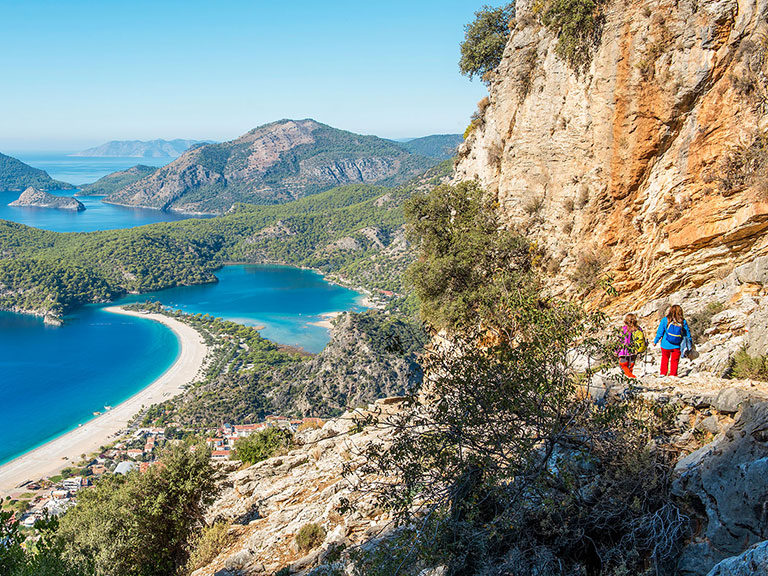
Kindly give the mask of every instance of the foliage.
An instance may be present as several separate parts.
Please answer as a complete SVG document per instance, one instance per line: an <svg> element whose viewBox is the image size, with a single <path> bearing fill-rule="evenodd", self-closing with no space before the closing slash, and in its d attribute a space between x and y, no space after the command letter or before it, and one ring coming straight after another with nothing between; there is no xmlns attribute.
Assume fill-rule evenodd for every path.
<svg viewBox="0 0 768 576"><path fill-rule="evenodd" d="M485 6L475 13L475 20L465 26L465 37L461 45L461 56L459 67L462 74L472 78L476 75L485 81L488 73L496 69L500 63L506 43L510 33L509 27L511 21L515 14L515 6L513 1L503 6L496 8Z"/></svg>
<svg viewBox="0 0 768 576"><path fill-rule="evenodd" d="M231 457L233 460L240 460L246 464L252 465L277 455L286 451L291 447L293 440L293 436L289 431L278 428L269 428L236 440L234 446L234 452Z"/></svg>
<svg viewBox="0 0 768 576"><path fill-rule="evenodd" d="M578 72L584 72L589 65L594 51L600 42L604 20L604 5L607 0L546 0L543 5L541 16L543 24L557 35L558 40L556 50L557 54L567 62L571 68Z"/></svg>
<svg viewBox="0 0 768 576"><path fill-rule="evenodd" d="M689 315L687 320L692 337L694 342L699 342L703 341L705 331L710 327L712 317L720 312L724 309L724 305L720 302L711 302L706 305L704 309L698 312Z"/></svg>
<svg viewBox="0 0 768 576"><path fill-rule="evenodd" d="M299 550L305 553L313 549L322 544L325 538L326 532L323 527L316 523L307 523L300 528L295 538Z"/></svg>
<svg viewBox="0 0 768 576"><path fill-rule="evenodd" d="M17 159L0 153L0 190L17 191L21 191L29 187L33 187L44 190L62 190L73 189L72 185L52 179L45 171L31 167Z"/></svg>
<svg viewBox="0 0 768 576"><path fill-rule="evenodd" d="M576 374L571 363L574 352L594 352L602 345L593 336L603 324L603 318L548 296L531 267L528 247L497 227L486 200L475 186L433 191L408 211L410 232L420 250L417 266L429 277L432 270L452 269L462 281L449 290L416 288L431 325L449 330L448 342L427 352L422 361L426 382L402 413L381 426L391 426L389 442L368 447L362 467L347 466L346 472L370 479L367 488L395 518L413 544L401 547L398 559L379 554L386 570L366 555L364 574L397 573L404 569L445 564L450 574L479 574L492 565L505 574L610 573L623 567L635 574L649 561L662 573L674 558L686 521L668 499L673 457L666 451L648 449L650 440L666 437L668 421L644 403L632 400L601 407L579 394L577 385L589 386L590 376ZM467 263L480 260L484 272L474 270ZM545 555L555 560L542 572ZM449 306L449 300L463 302L464 306Z"/></svg>
<svg viewBox="0 0 768 576"><path fill-rule="evenodd" d="M136 472L123 476L102 478L93 489L82 491L78 496L78 505L62 517L58 537L65 548L66 558L76 562L92 561L99 576L166 576L178 573L188 562L191 543L203 526L203 514L206 508L216 497L215 473L209 462L209 452L204 445L175 444L164 452L159 463L142 474Z"/></svg>
<svg viewBox="0 0 768 576"><path fill-rule="evenodd" d="M460 134L444 134L424 137L397 143L402 147L411 153L441 160L448 160L456 155L456 149L464 140Z"/></svg>
<svg viewBox="0 0 768 576"><path fill-rule="evenodd" d="M55 537L59 521L55 518L46 518L35 523L36 540L25 543L25 538L20 530L18 518L0 507L0 576L90 576L94 573L89 561L76 562L66 558L63 543Z"/></svg>
<svg viewBox="0 0 768 576"><path fill-rule="evenodd" d="M745 348L736 353L732 360L731 371L731 375L735 378L768 381L768 356L762 355L756 357L750 356Z"/></svg>
<svg viewBox="0 0 768 576"><path fill-rule="evenodd" d="M521 235L502 229L499 225L494 204L486 199L476 182L466 182L453 187L445 185L437 187L427 194L414 196L406 205L405 210L410 226L409 237L419 249L422 256L408 269L408 277L420 302L422 319L431 327L453 330L467 329L477 325L477 318L492 318L509 313L504 304L509 289L531 271L532 261L529 244Z"/></svg>
<svg viewBox="0 0 768 576"><path fill-rule="evenodd" d="M99 195L106 196L139 180L155 172L158 168L144 165L137 165L129 169L116 172L107 175L90 184L81 185L78 195Z"/></svg>
<svg viewBox="0 0 768 576"><path fill-rule="evenodd" d="M193 544L188 564L188 570L193 571L203 567L211 563L226 547L229 543L230 539L229 532L229 526L224 523L218 522L210 526L204 527Z"/></svg>
<svg viewBox="0 0 768 576"><path fill-rule="evenodd" d="M40 230L0 220L0 308L41 312L61 316L84 304L108 301L128 292L146 292L176 286L215 281L213 272L226 262L281 263L310 267L337 274L373 290L402 290L401 275L412 258L409 250L389 250L388 246L401 235L404 222L402 204L418 186L429 185L449 172L451 162L447 161L408 185L393 189L363 185L342 187L281 206L243 206L231 213L217 218L154 224L137 228L81 233L59 233ZM335 241L347 237L354 237L361 249L347 251L332 248ZM371 239L370 230L380 238L384 248Z"/></svg>
<svg viewBox="0 0 768 576"><path fill-rule="evenodd" d="M765 174L768 169L768 134L756 131L748 144L736 144L725 154L721 158L717 167L717 179L720 193L725 196L729 196L748 187L755 186L763 195L768 194L768 178Z"/></svg>

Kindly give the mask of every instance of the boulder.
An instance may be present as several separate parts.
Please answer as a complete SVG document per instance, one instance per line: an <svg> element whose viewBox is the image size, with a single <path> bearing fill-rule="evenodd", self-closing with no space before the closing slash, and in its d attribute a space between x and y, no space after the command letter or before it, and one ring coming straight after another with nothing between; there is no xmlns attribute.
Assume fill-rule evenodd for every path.
<svg viewBox="0 0 768 576"><path fill-rule="evenodd" d="M758 356L768 354L768 305L762 305L750 315L748 325L747 352L753 356Z"/></svg>
<svg viewBox="0 0 768 576"><path fill-rule="evenodd" d="M715 566L708 574L708 576L768 576L768 540L755 545L742 554L722 561Z"/></svg>
<svg viewBox="0 0 768 576"><path fill-rule="evenodd" d="M768 401L747 400L733 425L711 443L680 460L676 467L673 494L691 507L688 511L697 534L683 550L678 568L681 576L705 576L719 561L741 554L748 548L764 540L768 534L768 516L764 508L768 492Z"/></svg>
<svg viewBox="0 0 768 576"><path fill-rule="evenodd" d="M737 388L727 388L720 391L712 404L715 409L721 413L730 414L737 412L741 403L748 398L749 395L747 391Z"/></svg>
<svg viewBox="0 0 768 576"><path fill-rule="evenodd" d="M738 267L734 271L739 281L743 283L765 284L768 283L768 256L761 256L748 263Z"/></svg>

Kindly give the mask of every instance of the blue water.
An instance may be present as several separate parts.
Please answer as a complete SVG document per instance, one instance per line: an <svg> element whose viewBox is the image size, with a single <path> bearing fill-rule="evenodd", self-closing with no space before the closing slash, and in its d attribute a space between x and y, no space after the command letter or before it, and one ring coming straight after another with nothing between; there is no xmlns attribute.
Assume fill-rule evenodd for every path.
<svg viewBox="0 0 768 576"><path fill-rule="evenodd" d="M251 326L264 326L260 333L266 338L284 344L301 347L310 352L316 353L322 350L329 340L328 329L310 324L323 320L321 314L360 308L360 294L351 290L325 282L321 275L313 271L284 266L266 265L235 265L225 267L217 273L218 283L168 289L144 295L126 297L122 302L140 301L148 299L158 300L169 307L189 313L205 313Z"/></svg>
<svg viewBox="0 0 768 576"><path fill-rule="evenodd" d="M60 232L87 232L101 230L128 228L158 222L166 222L189 218L189 216L157 210L122 207L103 203L100 197L77 197L86 206L86 210L79 212L46 208L26 207L12 207L7 205L18 198L19 192L0 191L0 219L8 220L39 228ZM54 195L69 196L75 195L75 191L52 191Z"/></svg>
<svg viewBox="0 0 768 576"><path fill-rule="evenodd" d="M4 151L2 152L20 160L36 168L44 170L53 178L76 186L87 183L91 183L108 174L140 164L151 166L163 166L174 160L170 158L103 157L78 157L68 156L69 152L39 151Z"/></svg>
<svg viewBox="0 0 768 576"><path fill-rule="evenodd" d="M103 411L105 405L115 405L131 396L158 377L172 364L179 352L178 341L173 333L163 325L147 320L106 313L98 307L86 307L68 318L64 326L51 328L35 317L0 312L0 449L0 464L92 419L94 411Z"/></svg>
<svg viewBox="0 0 768 576"><path fill-rule="evenodd" d="M103 311L101 306L89 306L67 317L62 327L48 327L38 318L8 313L0 314L0 464L26 452L90 419L94 411L102 411L105 405L114 406L142 389L167 369L178 355L178 342L170 329L149 320L116 315ZM125 298L117 303L153 299L186 312L208 313L250 325L264 325L263 335L278 342L302 347L311 352L319 352L329 340L328 330L308 324L321 319L321 313L359 308L359 293L327 283L315 272L282 266L227 266L218 273L219 283L172 289Z"/></svg>
<svg viewBox="0 0 768 576"><path fill-rule="evenodd" d="M167 222L191 217L157 210L123 207L103 203L100 197L77 197L85 206L87 210L81 212L31 207L11 207L7 205L19 197L20 192L0 191L0 218L43 229L61 232L86 232L100 230L127 228L158 222ZM139 163L155 166L166 165L172 159L142 158L107 158L69 157L64 153L42 152L12 152L9 154L37 168L46 170L53 178L76 185L92 182L108 174L134 166ZM71 196L76 195L76 190L52 191L54 195Z"/></svg>

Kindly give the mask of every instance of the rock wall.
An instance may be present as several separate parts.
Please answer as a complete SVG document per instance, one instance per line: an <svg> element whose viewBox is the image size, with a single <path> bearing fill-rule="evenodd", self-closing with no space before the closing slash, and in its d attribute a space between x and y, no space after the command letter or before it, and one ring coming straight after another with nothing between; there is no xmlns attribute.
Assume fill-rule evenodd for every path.
<svg viewBox="0 0 768 576"><path fill-rule="evenodd" d="M505 222L528 229L549 255L549 269L570 292L604 272L611 275L621 296L618 302L652 298L726 276L733 268L768 253L768 188L764 182L744 178L738 160L768 127L761 84L754 84L754 58L765 55L767 3L763 0L672 0L608 1L601 41L587 70L579 75L555 54L556 37L540 24L531 0L517 1L517 17L500 66L490 79L489 98L478 125L459 150L455 177L458 181L477 179L497 198Z"/></svg>

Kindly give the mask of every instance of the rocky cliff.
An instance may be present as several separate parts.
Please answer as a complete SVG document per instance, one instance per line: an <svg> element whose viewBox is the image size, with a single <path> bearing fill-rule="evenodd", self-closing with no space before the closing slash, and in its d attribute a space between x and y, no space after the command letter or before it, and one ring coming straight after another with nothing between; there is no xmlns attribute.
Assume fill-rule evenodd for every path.
<svg viewBox="0 0 768 576"><path fill-rule="evenodd" d="M557 37L541 23L539 3L520 0L500 67L489 76L489 99L481 102L474 128L459 152L456 168L457 180L478 179L497 197L505 222L527 228L547 254L549 270L559 279L555 284L584 292L590 290L601 275L609 275L625 302L647 299L727 276L734 268L768 252L768 187L765 177L766 115L767 3L755 0L730 0L605 2L600 39L585 70L576 71L556 54Z"/></svg>
<svg viewBox="0 0 768 576"><path fill-rule="evenodd" d="M106 200L112 203L194 213L211 213L227 211L235 202L266 204L285 202L340 185L352 183L400 183L420 174L438 161L409 153L397 144L372 136L363 136L335 129L312 120L284 120L257 128L232 141L193 148L165 167L111 194Z"/></svg>
<svg viewBox="0 0 768 576"><path fill-rule="evenodd" d="M86 209L84 205L75 198L62 196L57 196L36 188L29 187L20 195L18 199L10 203L8 206L49 208L65 210L82 211Z"/></svg>

